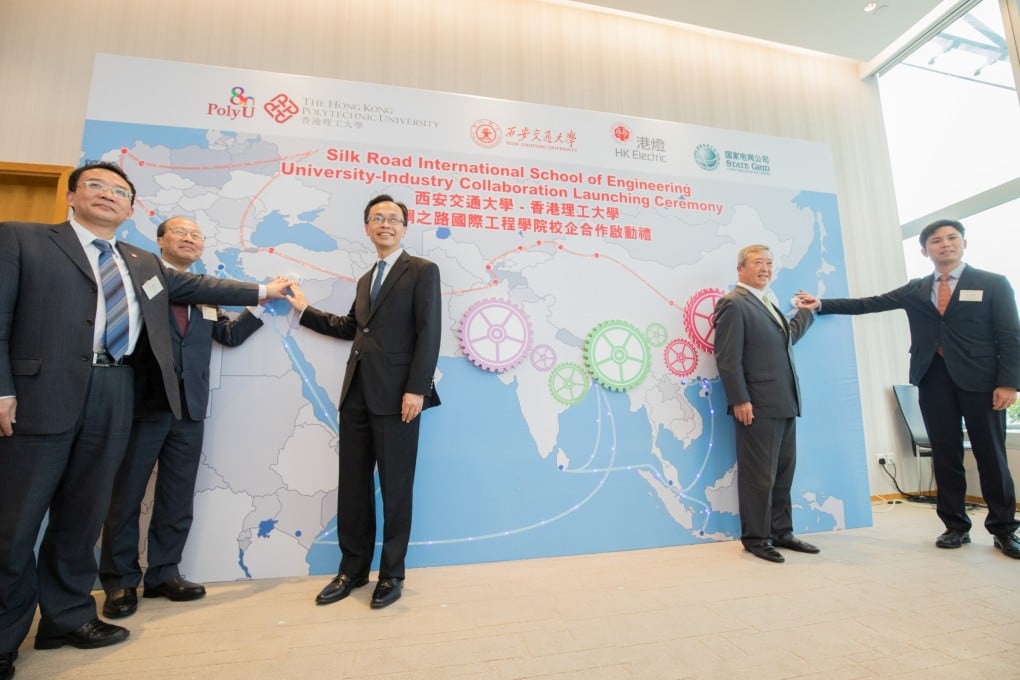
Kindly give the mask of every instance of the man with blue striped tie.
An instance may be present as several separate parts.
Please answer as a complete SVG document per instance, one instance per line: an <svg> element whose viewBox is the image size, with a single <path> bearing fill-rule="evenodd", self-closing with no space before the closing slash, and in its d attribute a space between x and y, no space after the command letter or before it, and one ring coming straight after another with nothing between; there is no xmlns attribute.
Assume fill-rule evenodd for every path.
<svg viewBox="0 0 1020 680"><path fill-rule="evenodd" d="M180 418L181 405L170 339L170 301L249 306L262 297L282 298L290 283L281 277L263 286L208 278L166 269L154 254L116 240L117 229L132 215L135 188L119 165L91 162L70 173L66 198L74 216L60 225L0 222L0 680L12 677L18 648L28 633L38 604L41 614L35 641L36 649L103 647L127 639L128 630L99 620L91 590L97 571L93 550L106 515L114 476L124 455L132 422L134 394L132 358L138 351L149 351L159 365L171 410ZM36 559L33 546L48 511L49 521Z"/></svg>

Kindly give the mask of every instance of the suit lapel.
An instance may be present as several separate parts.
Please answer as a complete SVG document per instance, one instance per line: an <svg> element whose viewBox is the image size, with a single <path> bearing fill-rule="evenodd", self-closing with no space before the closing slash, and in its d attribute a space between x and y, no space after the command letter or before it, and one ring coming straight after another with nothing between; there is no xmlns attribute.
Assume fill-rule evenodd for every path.
<svg viewBox="0 0 1020 680"><path fill-rule="evenodd" d="M409 268L410 257L405 250L393 265L391 270L386 276L380 289L376 299L375 304L371 306L370 318L381 305L398 280ZM374 269L368 273L371 280Z"/></svg>
<svg viewBox="0 0 1020 680"><path fill-rule="evenodd" d="M50 227L51 237L55 243L68 257L93 283L97 283L91 266L80 241L69 221L61 224Z"/></svg>

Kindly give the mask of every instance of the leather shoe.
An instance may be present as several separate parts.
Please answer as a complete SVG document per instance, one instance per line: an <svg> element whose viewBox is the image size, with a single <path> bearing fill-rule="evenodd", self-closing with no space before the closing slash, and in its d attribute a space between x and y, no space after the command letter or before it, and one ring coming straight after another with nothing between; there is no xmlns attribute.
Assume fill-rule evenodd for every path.
<svg viewBox="0 0 1020 680"><path fill-rule="evenodd" d="M14 652L0 653L0 680L10 680L14 675L15 670L14 661L17 657L17 651Z"/></svg>
<svg viewBox="0 0 1020 680"><path fill-rule="evenodd" d="M1015 532L1008 534L994 535L994 547L1000 550L1006 556L1016 559L1020 559L1020 540Z"/></svg>
<svg viewBox="0 0 1020 680"><path fill-rule="evenodd" d="M368 577L364 576L357 579L353 579L345 574L340 573L329 582L320 592L315 599L316 605L321 605L330 604L341 600L349 596L354 589L364 586L368 583Z"/></svg>
<svg viewBox="0 0 1020 680"><path fill-rule="evenodd" d="M114 619L128 617L136 612L138 601L136 588L130 587L111 590L106 593L106 598L102 610L103 617Z"/></svg>
<svg viewBox="0 0 1020 680"><path fill-rule="evenodd" d="M46 650L55 649L68 645L81 649L88 649L104 647L121 642L129 637L129 630L120 626L104 622L98 619L93 619L77 629L61 634L49 636L36 635L34 646L38 650Z"/></svg>
<svg viewBox="0 0 1020 680"><path fill-rule="evenodd" d="M798 552L814 554L821 553L818 547L799 539L792 534L778 539L773 539L773 545L778 548L782 548L792 550Z"/></svg>
<svg viewBox="0 0 1020 680"><path fill-rule="evenodd" d="M786 560L781 553L769 542L765 542L757 544L745 546L745 549L757 557L769 561L777 563L782 563Z"/></svg>
<svg viewBox="0 0 1020 680"><path fill-rule="evenodd" d="M948 529L936 539L935 543L937 547L947 549L958 549L963 545L971 542L968 531L964 531Z"/></svg>
<svg viewBox="0 0 1020 680"><path fill-rule="evenodd" d="M178 574L155 586L146 586L143 593L144 598L165 597L172 601L189 601L199 599L206 595L206 588L202 585L188 581Z"/></svg>
<svg viewBox="0 0 1020 680"><path fill-rule="evenodd" d="M384 578L379 580L374 590L370 606L374 609L378 609L383 608L397 601L401 596L403 579L393 578Z"/></svg>

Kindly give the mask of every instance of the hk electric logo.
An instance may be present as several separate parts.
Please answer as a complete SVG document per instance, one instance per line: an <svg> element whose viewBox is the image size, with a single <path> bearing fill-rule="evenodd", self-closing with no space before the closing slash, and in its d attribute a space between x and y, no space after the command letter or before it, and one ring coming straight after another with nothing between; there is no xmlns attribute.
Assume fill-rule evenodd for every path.
<svg viewBox="0 0 1020 680"><path fill-rule="evenodd" d="M613 126L612 132L613 138L619 143L625 143L630 139L631 133L630 128L620 122Z"/></svg>

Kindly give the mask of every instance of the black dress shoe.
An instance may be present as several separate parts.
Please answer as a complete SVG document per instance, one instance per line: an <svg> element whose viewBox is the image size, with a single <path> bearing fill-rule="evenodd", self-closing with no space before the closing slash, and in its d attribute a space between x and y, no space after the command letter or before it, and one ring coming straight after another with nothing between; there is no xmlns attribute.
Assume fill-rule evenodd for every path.
<svg viewBox="0 0 1020 680"><path fill-rule="evenodd" d="M136 612L138 601L136 588L131 587L111 590L106 593L106 598L102 610L103 617L114 619L128 617Z"/></svg>
<svg viewBox="0 0 1020 680"><path fill-rule="evenodd" d="M0 653L0 680L10 680L14 675L15 669L14 662L17 657L17 651L14 652Z"/></svg>
<svg viewBox="0 0 1020 680"><path fill-rule="evenodd" d="M145 598L165 597L173 601L189 601L199 599L206 595L206 588L202 585L188 581L179 575L177 575L155 586L146 586L143 592Z"/></svg>
<svg viewBox="0 0 1020 680"><path fill-rule="evenodd" d="M36 636L34 646L38 650L46 650L55 649L68 645L81 649L90 649L108 646L124 641L129 635L129 630L120 626L104 622L98 619L93 619L77 629L66 633L50 636Z"/></svg>
<svg viewBox="0 0 1020 680"><path fill-rule="evenodd" d="M1008 534L1002 534L994 536L994 546L1007 556L1016 559L1020 559L1020 540L1015 532Z"/></svg>
<svg viewBox="0 0 1020 680"><path fill-rule="evenodd" d="M968 531L964 531L948 529L936 539L935 543L937 547L947 549L955 549L959 548L963 545L971 542Z"/></svg>
<svg viewBox="0 0 1020 680"><path fill-rule="evenodd" d="M773 539L773 546L804 553L816 554L820 553L820 549L816 546L801 540L792 534L786 536L778 539Z"/></svg>
<svg viewBox="0 0 1020 680"><path fill-rule="evenodd" d="M383 608L397 601L401 596L403 579L393 578L384 578L379 580L374 590L370 606L374 609L378 609Z"/></svg>
<svg viewBox="0 0 1020 680"><path fill-rule="evenodd" d="M769 561L777 563L782 563L786 560L781 553L769 542L766 542L757 544L745 546L745 549L757 557Z"/></svg>
<svg viewBox="0 0 1020 680"><path fill-rule="evenodd" d="M334 577L327 586L322 589L315 599L316 604L321 605L330 604L341 600L350 595L353 589L364 586L368 583L368 577L364 576L357 579L353 579L345 574L341 573Z"/></svg>

